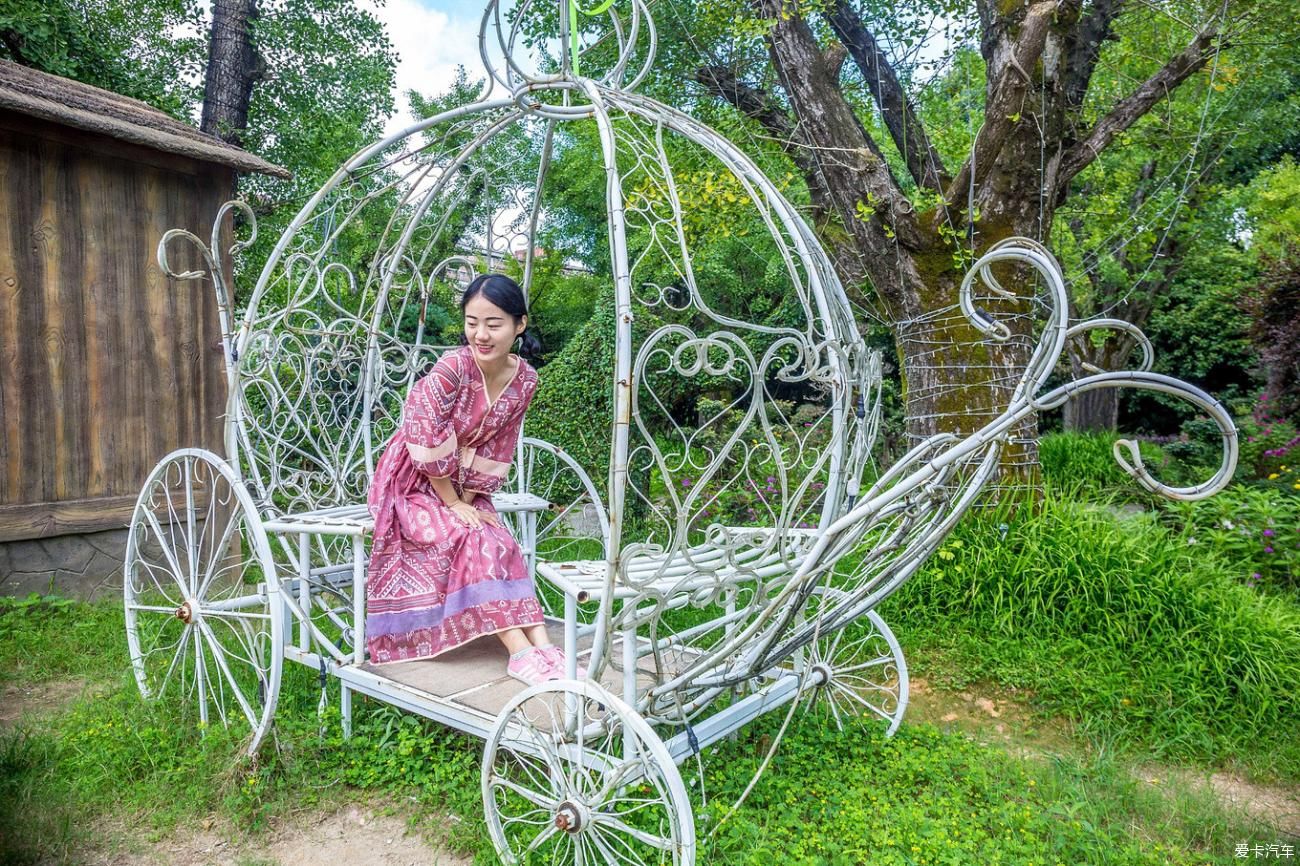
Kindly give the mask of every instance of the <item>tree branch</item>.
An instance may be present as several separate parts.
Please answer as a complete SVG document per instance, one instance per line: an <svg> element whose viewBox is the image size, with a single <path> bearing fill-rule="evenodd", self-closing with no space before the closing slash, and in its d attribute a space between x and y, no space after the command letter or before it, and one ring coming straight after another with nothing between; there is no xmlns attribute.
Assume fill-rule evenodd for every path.
<svg viewBox="0 0 1300 866"><path fill-rule="evenodd" d="M800 132L810 144L844 230L850 234L859 255L892 261L898 258L898 246L913 250L923 248L927 240L918 226L914 207L900 188L881 152L840 89L838 67L828 60L807 22L789 11L780 0L754 0L760 16L775 23L766 38L770 56L797 119ZM900 310L904 299L897 295L897 285L875 287L887 303Z"/></svg>
<svg viewBox="0 0 1300 866"><path fill-rule="evenodd" d="M845 0L834 0L827 20L857 66L881 111L884 122L912 177L919 186L940 193L951 180L937 152L932 146L888 59L856 13Z"/></svg>
<svg viewBox="0 0 1300 866"><path fill-rule="evenodd" d="M1082 105L1104 43L1112 38L1112 26L1125 6L1125 0L1093 0L1088 15L1080 21L1072 34L1068 48L1064 78L1064 95L1067 110L1075 111Z"/></svg>
<svg viewBox="0 0 1300 866"><path fill-rule="evenodd" d="M1201 32L1180 53L1176 55L1129 96L1117 103L1108 114L1101 118L1087 135L1063 156L1058 174L1056 194L1058 198L1064 195L1071 180L1095 160L1098 155L1120 134L1129 128L1182 83L1203 67L1213 53L1218 30L1217 22Z"/></svg>
<svg viewBox="0 0 1300 866"><path fill-rule="evenodd" d="M695 80L711 93L725 100L744 115L758 122L781 146L794 162L803 175L808 186L813 208L820 217L834 211L834 205L819 165L813 156L810 144L786 111L773 101L769 94L740 81L732 70L720 65L706 65L698 68L694 74Z"/></svg>
<svg viewBox="0 0 1300 866"><path fill-rule="evenodd" d="M1033 81L1029 71L1036 66L1043 52L1057 6L1057 0L1040 0L1030 6L1019 28L1019 33L999 69L993 69L998 79L986 106L984 121L976 136L971 155L945 193L945 200L951 203L960 200L971 183L979 185L991 169L1006 140L1019 120L1025 97Z"/></svg>

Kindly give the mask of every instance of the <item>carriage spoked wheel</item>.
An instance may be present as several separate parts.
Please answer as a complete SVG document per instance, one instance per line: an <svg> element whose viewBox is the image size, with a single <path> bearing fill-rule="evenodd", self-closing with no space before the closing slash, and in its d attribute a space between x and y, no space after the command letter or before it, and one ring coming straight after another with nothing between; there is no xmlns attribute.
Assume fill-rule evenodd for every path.
<svg viewBox="0 0 1300 866"><path fill-rule="evenodd" d="M482 791L489 832L501 858L509 864L670 864L686 866L695 862L694 820L685 786L666 746L639 714L595 683L559 680L530 687L503 708L487 740L482 767Z"/></svg>
<svg viewBox="0 0 1300 866"><path fill-rule="evenodd" d="M126 632L135 679L145 699L179 701L186 710L195 712L201 729L217 723L234 728L244 726L251 734L248 753L255 751L271 724L281 682L283 607L270 547L260 517L247 491L226 462L213 453L199 449L181 449L163 457L146 480L132 516L124 568L124 593Z"/></svg>
<svg viewBox="0 0 1300 866"><path fill-rule="evenodd" d="M829 715L840 731L847 716L874 715L887 723L886 735L893 736L902 720L908 700L909 682L907 667L899 644L892 631L873 609L840 629L819 637L806 651L805 671L811 688L814 710ZM821 587L808 605L808 617L813 620L820 611L843 603L848 594L837 588Z"/></svg>

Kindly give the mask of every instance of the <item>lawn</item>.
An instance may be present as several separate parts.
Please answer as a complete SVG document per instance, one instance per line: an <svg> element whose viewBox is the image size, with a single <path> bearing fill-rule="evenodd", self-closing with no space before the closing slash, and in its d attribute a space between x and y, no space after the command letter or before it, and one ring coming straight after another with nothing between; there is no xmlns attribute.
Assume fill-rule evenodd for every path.
<svg viewBox="0 0 1300 866"><path fill-rule="evenodd" d="M1064 475L1048 443L1048 497L1033 507L985 508L963 522L918 576L879 609L903 642L918 687L913 711L893 739L872 719L851 719L841 731L811 706L796 709L767 769L742 804L734 808L778 737L785 713L770 714L681 768L695 806L700 864L1124 864L1235 863L1239 845L1296 845L1297 817L1240 809L1219 795L1210 777L1266 791L1275 803L1300 805L1300 723L1294 691L1300 676L1300 599L1282 567L1257 580L1253 535L1272 543L1290 526L1288 491L1235 486L1206 508L1166 508L1111 490L1095 477L1083 494L1053 482ZM254 761L242 756L243 732L215 726L199 732L189 706L142 701L130 676L120 604L31 598L0 600L0 683L7 700L29 700L29 712L0 730L0 863L77 863L187 835L196 823L255 848L293 816L329 816L356 803L383 804L438 851L485 864L496 862L483 822L479 790L480 742L377 703L359 700L353 738L343 739L334 685L320 714L318 677L294 664L287 667L275 732ZM1076 442L1069 477L1088 479ZM1231 538L1215 540L1226 514L1235 515Z"/></svg>

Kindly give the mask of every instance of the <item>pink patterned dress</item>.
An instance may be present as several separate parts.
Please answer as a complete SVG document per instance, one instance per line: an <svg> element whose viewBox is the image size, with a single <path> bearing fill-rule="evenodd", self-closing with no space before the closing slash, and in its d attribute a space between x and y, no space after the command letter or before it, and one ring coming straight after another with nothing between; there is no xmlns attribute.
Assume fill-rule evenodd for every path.
<svg viewBox="0 0 1300 866"><path fill-rule="evenodd" d="M403 420L378 463L368 500L375 526L368 576L366 638L372 664L430 658L480 636L541 623L543 615L519 545L505 528L485 525L475 530L460 521L432 488L428 477L450 477L458 494L466 490L479 492L472 505L480 511L495 514L490 495L502 485L515 451L525 412L537 388L537 372L519 357L514 376L495 401L490 401L483 375L469 347L462 347L441 356L431 371L412 387L403 410Z"/></svg>

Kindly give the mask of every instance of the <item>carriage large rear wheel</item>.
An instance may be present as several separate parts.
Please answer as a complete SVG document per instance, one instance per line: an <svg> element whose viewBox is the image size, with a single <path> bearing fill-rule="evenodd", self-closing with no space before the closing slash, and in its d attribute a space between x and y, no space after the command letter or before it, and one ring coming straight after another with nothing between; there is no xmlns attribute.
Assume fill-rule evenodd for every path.
<svg viewBox="0 0 1300 866"><path fill-rule="evenodd" d="M279 693L282 668L283 607L270 547L260 517L246 489L223 459L202 449L181 449L162 458L145 482L132 517L124 569L125 622L132 669L143 697L173 701L194 714L201 729L217 723L249 732L248 753L254 752L269 729Z"/></svg>

